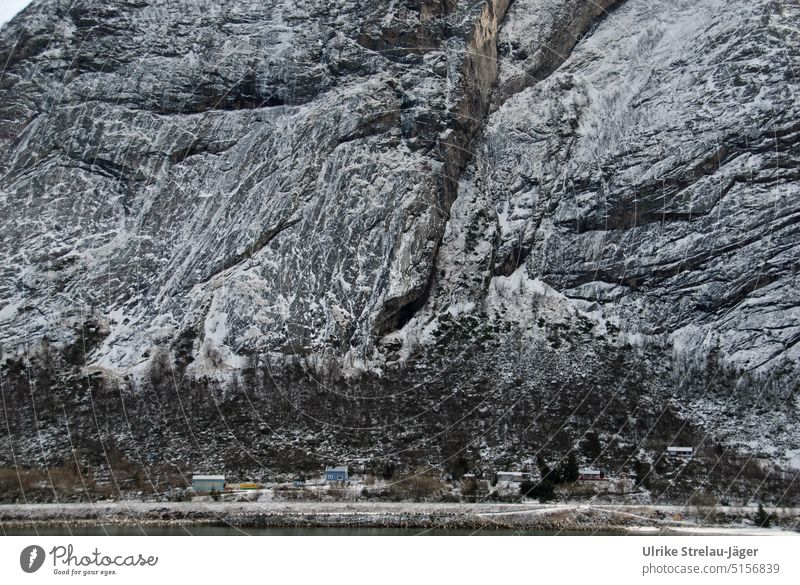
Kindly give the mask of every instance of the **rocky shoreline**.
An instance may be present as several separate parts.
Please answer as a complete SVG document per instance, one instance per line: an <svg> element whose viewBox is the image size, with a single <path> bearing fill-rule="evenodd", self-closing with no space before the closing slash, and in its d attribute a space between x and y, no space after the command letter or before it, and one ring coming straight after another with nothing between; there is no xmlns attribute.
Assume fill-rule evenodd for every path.
<svg viewBox="0 0 800 585"><path fill-rule="evenodd" d="M74 504L0 505L0 524L4 529L34 527L117 525L167 526L172 525L213 526L241 528L402 528L452 530L505 530L603 533L693 533L705 531L745 530L752 529L747 508L731 509L715 516L712 522L708 518L676 516L678 507L668 506L653 507L575 504L444 504L422 503L284 503L184 502L176 503L112 502L114 503ZM784 509L780 514L782 530L797 530L797 515L794 509Z"/></svg>

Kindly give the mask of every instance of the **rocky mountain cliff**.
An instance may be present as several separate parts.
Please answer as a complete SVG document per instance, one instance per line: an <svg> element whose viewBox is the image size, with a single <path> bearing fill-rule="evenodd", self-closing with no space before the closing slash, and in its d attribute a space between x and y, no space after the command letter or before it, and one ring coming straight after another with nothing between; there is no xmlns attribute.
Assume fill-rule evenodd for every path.
<svg viewBox="0 0 800 585"><path fill-rule="evenodd" d="M447 466L456 460L476 469L531 464L539 453L555 460L598 432L603 450L585 461L623 470L642 459L659 466L664 445L682 441L707 449L710 462L684 475L707 484L723 457L757 455L771 479L800 455L800 259L799 5L792 1L386 0L298 1L38 0L0 31L0 219L3 240L0 320L9 459L37 462L60 458L71 443L107 462L109 442L143 464L287 472L339 459Z"/></svg>

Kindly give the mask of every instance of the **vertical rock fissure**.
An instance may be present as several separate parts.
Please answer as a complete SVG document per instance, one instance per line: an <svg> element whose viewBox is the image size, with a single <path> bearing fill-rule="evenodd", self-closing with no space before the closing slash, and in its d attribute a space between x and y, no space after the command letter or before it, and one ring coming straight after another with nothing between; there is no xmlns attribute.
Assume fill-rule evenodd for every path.
<svg viewBox="0 0 800 585"><path fill-rule="evenodd" d="M458 194L459 178L474 156L471 146L485 125L498 72L497 47L498 35L504 18L513 0L484 0L481 11L467 38L460 87L461 96L451 113L452 121L440 138L434 152L444 163L442 193L439 205L444 215L442 224L437 235L437 244L432 256L431 271L433 270L444 233L449 211ZM383 316L378 319L378 336L400 329L413 318L414 314L425 305L434 279L432 273L422 286L411 291L402 298L391 300L384 305Z"/></svg>

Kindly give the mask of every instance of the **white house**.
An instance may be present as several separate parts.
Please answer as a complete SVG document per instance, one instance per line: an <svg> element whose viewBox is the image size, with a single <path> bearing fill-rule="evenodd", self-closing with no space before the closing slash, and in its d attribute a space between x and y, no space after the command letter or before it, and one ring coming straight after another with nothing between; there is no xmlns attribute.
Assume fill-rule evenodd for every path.
<svg viewBox="0 0 800 585"><path fill-rule="evenodd" d="M601 470L590 468L579 469L579 480L597 481L606 479L605 473Z"/></svg>
<svg viewBox="0 0 800 585"><path fill-rule="evenodd" d="M225 475L192 474L192 487L195 492L212 492L210 491L223 492L225 485Z"/></svg>
<svg viewBox="0 0 800 585"><path fill-rule="evenodd" d="M669 456L687 458L691 458L693 455L693 447L668 446L667 449L667 453Z"/></svg>
<svg viewBox="0 0 800 585"><path fill-rule="evenodd" d="M524 481L530 481L532 478L532 474L528 472L506 471L497 471L497 479L498 483L520 483Z"/></svg>

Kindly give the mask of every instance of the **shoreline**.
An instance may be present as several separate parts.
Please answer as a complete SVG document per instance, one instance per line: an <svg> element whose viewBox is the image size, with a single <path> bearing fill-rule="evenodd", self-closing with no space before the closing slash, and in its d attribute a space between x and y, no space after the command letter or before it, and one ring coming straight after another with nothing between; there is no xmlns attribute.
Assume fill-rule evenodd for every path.
<svg viewBox="0 0 800 585"><path fill-rule="evenodd" d="M735 509L717 518L729 521L702 522L700 518L672 519L679 507L574 503L550 504L368 502L343 503L323 502L126 502L50 504L0 504L0 527L10 529L45 527L142 526L209 526L236 528L372 528L401 529L537 531L644 535L661 534L789 534L797 532L798 509L783 509L782 516L788 527L767 529L753 527L749 521L749 509Z"/></svg>

